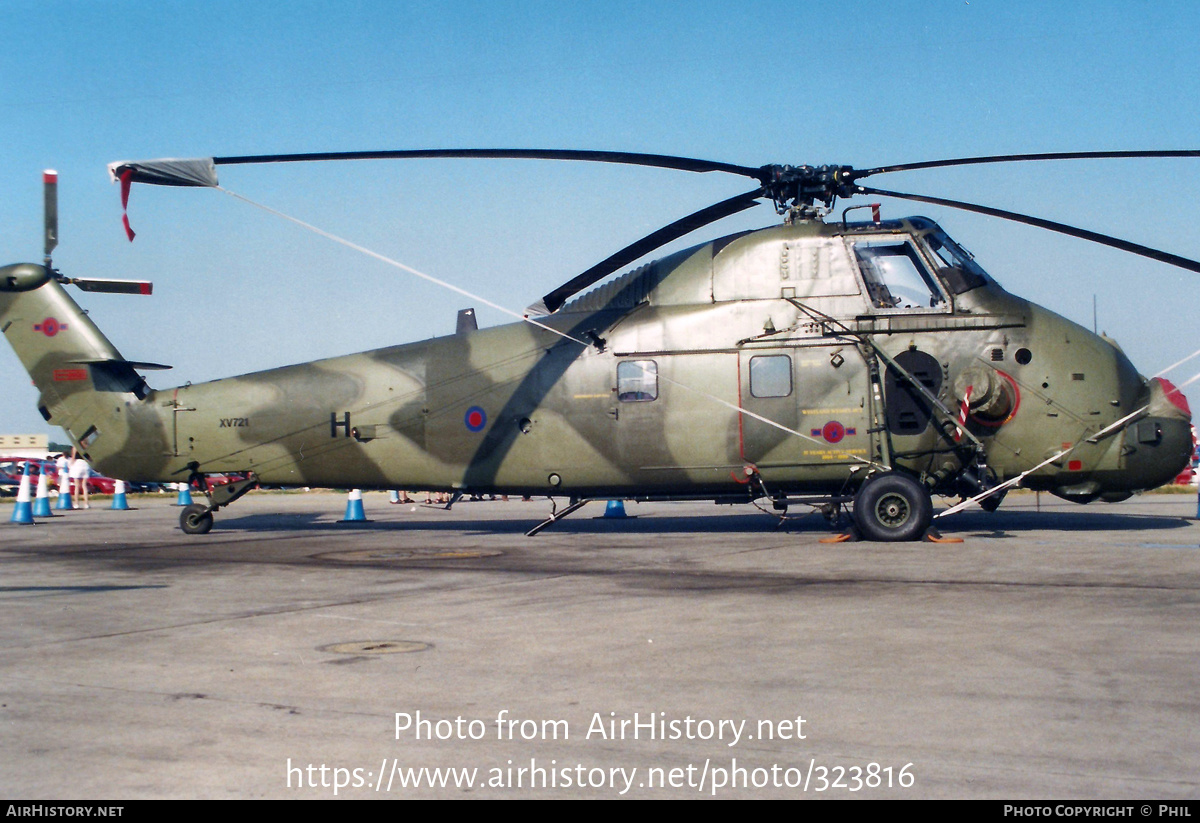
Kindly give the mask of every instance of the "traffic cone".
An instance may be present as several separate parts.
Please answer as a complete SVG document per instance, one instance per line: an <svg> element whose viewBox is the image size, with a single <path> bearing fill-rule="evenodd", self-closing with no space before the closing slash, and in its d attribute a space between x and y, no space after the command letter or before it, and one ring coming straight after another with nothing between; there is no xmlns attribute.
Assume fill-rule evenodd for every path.
<svg viewBox="0 0 1200 823"><path fill-rule="evenodd" d="M349 493L345 516L339 523L365 522L369 522L365 516L361 491L357 489L352 489Z"/></svg>
<svg viewBox="0 0 1200 823"><path fill-rule="evenodd" d="M603 518L608 519L618 519L627 517L622 500L608 500Z"/></svg>
<svg viewBox="0 0 1200 823"><path fill-rule="evenodd" d="M178 491L176 506L183 507L189 506L193 504L192 497L190 491L190 485L186 483L177 483Z"/></svg>
<svg viewBox="0 0 1200 823"><path fill-rule="evenodd" d="M61 471L58 478L59 494L54 508L61 510L70 510L74 509L71 494L71 482L68 472Z"/></svg>
<svg viewBox="0 0 1200 823"><path fill-rule="evenodd" d="M111 508L113 510L129 510L126 495L126 484L120 480L115 480L115 486Z"/></svg>
<svg viewBox="0 0 1200 823"><path fill-rule="evenodd" d="M40 463L35 498L32 511L34 517L53 517L49 500L48 480L46 472L46 463Z"/></svg>
<svg viewBox="0 0 1200 823"><path fill-rule="evenodd" d="M17 498L12 517L11 522L19 524L33 524L31 493L31 483L29 475L29 462L26 461L19 486Z"/></svg>

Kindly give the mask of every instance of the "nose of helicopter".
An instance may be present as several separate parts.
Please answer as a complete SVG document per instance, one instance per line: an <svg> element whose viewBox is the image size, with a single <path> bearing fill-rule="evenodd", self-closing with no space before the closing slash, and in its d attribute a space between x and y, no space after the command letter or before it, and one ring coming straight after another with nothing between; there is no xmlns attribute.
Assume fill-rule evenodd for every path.
<svg viewBox="0 0 1200 823"><path fill-rule="evenodd" d="M1148 414L1125 429L1122 452L1125 462L1125 474L1129 489L1133 490L1153 488L1168 482L1178 475L1191 460L1193 449L1190 408L1186 398L1173 384L1162 378L1151 378L1144 384L1142 404L1148 407Z"/></svg>

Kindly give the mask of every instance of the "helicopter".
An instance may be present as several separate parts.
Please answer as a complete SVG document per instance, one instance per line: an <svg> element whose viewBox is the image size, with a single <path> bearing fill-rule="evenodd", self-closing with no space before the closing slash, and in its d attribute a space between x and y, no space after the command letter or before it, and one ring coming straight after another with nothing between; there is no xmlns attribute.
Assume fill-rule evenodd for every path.
<svg viewBox="0 0 1200 823"><path fill-rule="evenodd" d="M556 149L434 149L124 161L109 165L126 205L132 183L217 187L216 166L256 163L435 158L508 158L618 163L752 178L756 187L668 224L542 296L517 323L478 329L472 310L462 310L453 335L165 390L152 390L140 372L168 367L125 359L63 288L149 295L149 282L69 278L54 269L50 255L58 240L56 181L46 177L45 261L0 267L0 327L34 380L43 419L65 429L76 448L105 474L146 482L188 482L207 496L179 514L184 533L207 534L216 513L259 485L445 491L453 495L506 494L568 498L571 503L529 531L535 533L594 499L765 501L777 512L806 503L835 520L850 511L852 533L874 541L914 540L930 534L935 493L993 510L1012 486L1048 491L1073 502L1117 501L1172 480L1192 456L1191 413L1185 397L1165 379L1142 377L1115 342L1007 291L936 223L922 216L883 220L873 204L870 219L829 218L839 197L881 196L946 206L1045 228L1200 272L1196 261L1076 227L976 204L864 186L866 176L947 166L1045 160L1200 156L1200 151L1069 152L960 158L859 169L843 165L754 167L668 155ZM774 204L780 224L712 239L634 268L627 267L669 242L763 202ZM209 488L210 474L235 478Z"/></svg>

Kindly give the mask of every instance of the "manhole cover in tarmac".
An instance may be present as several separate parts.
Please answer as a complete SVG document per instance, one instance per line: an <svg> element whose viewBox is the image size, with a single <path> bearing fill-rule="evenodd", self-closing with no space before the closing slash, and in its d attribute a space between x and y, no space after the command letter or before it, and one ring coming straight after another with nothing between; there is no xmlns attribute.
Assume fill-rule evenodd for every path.
<svg viewBox="0 0 1200 823"><path fill-rule="evenodd" d="M326 553L317 556L321 558L347 562L388 562L393 561L455 559L475 559L499 556L504 554L499 550L477 549L377 549Z"/></svg>
<svg viewBox="0 0 1200 823"><path fill-rule="evenodd" d="M423 651L431 648L430 644L417 641L397 640L387 640L373 641L367 640L333 644L319 647L318 650L331 653L342 654L396 654Z"/></svg>

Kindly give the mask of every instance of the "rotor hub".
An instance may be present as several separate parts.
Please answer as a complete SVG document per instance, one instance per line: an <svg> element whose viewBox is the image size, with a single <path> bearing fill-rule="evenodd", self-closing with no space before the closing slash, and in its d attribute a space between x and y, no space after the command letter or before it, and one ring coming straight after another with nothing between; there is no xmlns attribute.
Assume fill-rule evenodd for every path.
<svg viewBox="0 0 1200 823"><path fill-rule="evenodd" d="M853 195L854 182L858 175L852 167L843 165L800 166L769 164L761 167L758 178L763 186L763 195L772 199L779 214L798 209L802 212L812 211L816 203L821 202L827 214L837 197L848 197Z"/></svg>

